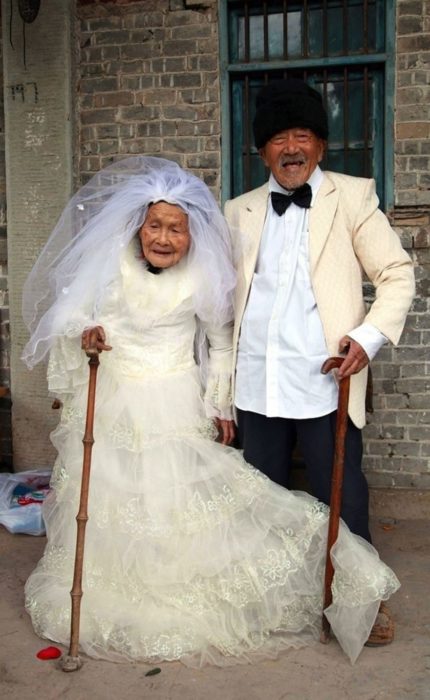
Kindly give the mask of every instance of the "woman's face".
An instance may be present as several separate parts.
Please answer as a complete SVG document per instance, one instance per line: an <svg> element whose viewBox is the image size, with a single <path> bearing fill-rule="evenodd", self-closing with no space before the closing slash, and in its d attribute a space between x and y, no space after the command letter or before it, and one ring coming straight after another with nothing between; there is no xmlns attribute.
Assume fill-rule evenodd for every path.
<svg viewBox="0 0 430 700"><path fill-rule="evenodd" d="M179 206L162 202L158 202L149 206L146 218L139 232L144 258L153 266L159 268L166 268L176 265L188 251L190 244L190 235L188 225L188 216Z"/></svg>

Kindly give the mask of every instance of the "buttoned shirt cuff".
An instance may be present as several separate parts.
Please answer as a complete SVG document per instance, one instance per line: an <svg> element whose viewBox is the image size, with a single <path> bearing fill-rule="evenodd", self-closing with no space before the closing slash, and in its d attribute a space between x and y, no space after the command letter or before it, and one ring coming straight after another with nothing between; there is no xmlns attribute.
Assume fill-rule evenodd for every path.
<svg viewBox="0 0 430 700"><path fill-rule="evenodd" d="M369 323L365 322L347 334L350 337L362 346L366 353L370 361L373 359L379 350L388 340L376 327Z"/></svg>

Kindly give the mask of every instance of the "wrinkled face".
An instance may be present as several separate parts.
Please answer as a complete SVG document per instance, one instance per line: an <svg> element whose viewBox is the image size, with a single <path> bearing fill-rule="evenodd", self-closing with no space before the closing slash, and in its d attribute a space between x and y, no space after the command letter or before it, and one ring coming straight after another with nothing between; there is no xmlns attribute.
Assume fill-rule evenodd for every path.
<svg viewBox="0 0 430 700"><path fill-rule="evenodd" d="M306 128L292 128L280 132L271 138L259 152L265 164L271 171L278 183L284 188L290 190L295 189L306 183L312 173L324 156L325 141Z"/></svg>
<svg viewBox="0 0 430 700"><path fill-rule="evenodd" d="M188 225L188 216L179 206L162 202L158 202L149 206L146 218L139 232L144 258L153 266L159 268L168 268L178 263L188 251L190 244L190 235Z"/></svg>

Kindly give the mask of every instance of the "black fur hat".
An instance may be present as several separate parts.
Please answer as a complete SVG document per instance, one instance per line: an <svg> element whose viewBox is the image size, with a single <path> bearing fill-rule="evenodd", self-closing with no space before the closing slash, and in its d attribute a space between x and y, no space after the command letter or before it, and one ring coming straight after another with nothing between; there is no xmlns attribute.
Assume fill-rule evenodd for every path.
<svg viewBox="0 0 430 700"><path fill-rule="evenodd" d="M276 134L287 129L299 127L311 129L316 135L323 139L328 139L328 121L320 93L301 80L291 78L289 79L277 80L262 88L256 99L256 112L253 123L254 138L256 147L261 148Z"/></svg>

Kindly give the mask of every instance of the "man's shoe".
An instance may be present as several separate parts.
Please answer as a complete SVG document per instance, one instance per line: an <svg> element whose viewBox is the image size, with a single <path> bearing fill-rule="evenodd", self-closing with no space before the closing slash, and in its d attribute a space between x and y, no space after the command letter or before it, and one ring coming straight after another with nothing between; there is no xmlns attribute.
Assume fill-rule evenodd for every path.
<svg viewBox="0 0 430 700"><path fill-rule="evenodd" d="M365 646L374 647L382 646L390 644L394 638L394 632L395 626L389 608L385 603L381 602L377 616Z"/></svg>

